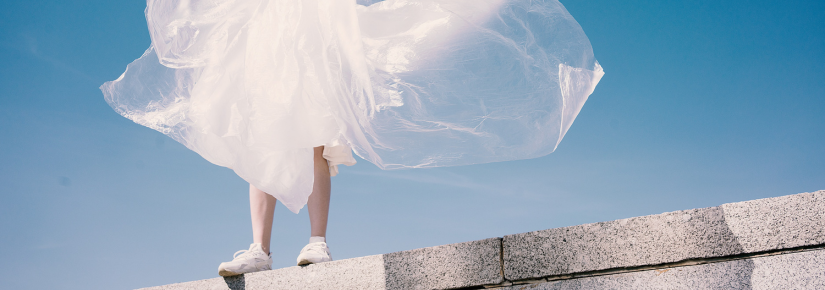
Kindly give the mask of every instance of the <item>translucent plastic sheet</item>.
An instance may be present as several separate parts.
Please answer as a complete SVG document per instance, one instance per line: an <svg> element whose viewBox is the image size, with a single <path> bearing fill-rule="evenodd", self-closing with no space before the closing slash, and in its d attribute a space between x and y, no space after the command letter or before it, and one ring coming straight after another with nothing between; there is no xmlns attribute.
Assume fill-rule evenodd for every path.
<svg viewBox="0 0 825 290"><path fill-rule="evenodd" d="M312 189L312 147L325 145L338 154L329 158L336 164L353 164L347 148L383 169L462 165L539 157L553 152L604 73L594 58L589 41L577 23L558 1L522 0L388 0L366 6L343 0L288 0L170 1L148 0L146 14L153 45L120 78L101 87L109 104L119 113L140 124L165 133L215 164L234 169L241 177L282 201L292 211L300 210Z"/></svg>

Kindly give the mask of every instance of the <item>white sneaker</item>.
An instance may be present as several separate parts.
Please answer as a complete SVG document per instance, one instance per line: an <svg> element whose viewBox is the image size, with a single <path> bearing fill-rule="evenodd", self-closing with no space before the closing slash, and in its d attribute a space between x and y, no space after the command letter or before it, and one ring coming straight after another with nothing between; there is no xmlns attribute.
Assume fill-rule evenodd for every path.
<svg viewBox="0 0 825 290"><path fill-rule="evenodd" d="M254 243L250 245L249 250L240 250L233 255L233 260L229 262L224 262L219 265L219 275L225 277L266 270L271 270L272 258L266 253L264 253L259 243Z"/></svg>
<svg viewBox="0 0 825 290"><path fill-rule="evenodd" d="M326 243L324 242L313 242L315 243L310 243L303 248L297 259L297 264L300 266L310 264L332 261L331 255Z"/></svg>

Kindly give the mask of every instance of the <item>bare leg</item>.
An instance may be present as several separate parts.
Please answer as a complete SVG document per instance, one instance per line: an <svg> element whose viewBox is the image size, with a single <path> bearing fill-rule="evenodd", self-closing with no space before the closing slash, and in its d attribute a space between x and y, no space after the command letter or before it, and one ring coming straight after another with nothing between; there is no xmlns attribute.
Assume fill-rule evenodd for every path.
<svg viewBox="0 0 825 290"><path fill-rule="evenodd" d="M270 244L274 210L276 203L276 198L264 192L250 184L250 204L253 235L253 243L261 243L262 249L265 253L270 253Z"/></svg>
<svg viewBox="0 0 825 290"><path fill-rule="evenodd" d="M331 187L329 167L327 160L323 156L323 152L324 146L314 147L314 183L313 190L308 200L308 208L311 226L311 236L318 236L325 237L327 225L329 209Z"/></svg>
<svg viewBox="0 0 825 290"><path fill-rule="evenodd" d="M314 181L313 190L308 201L308 208L310 217L311 229L311 236L320 236L325 237L328 217L330 198L330 175L327 161L323 157L323 146L314 148ZM274 210L277 200L272 196L264 192L250 184L250 204L253 235L253 243L260 243L264 252L269 253L270 249L271 233L273 221Z"/></svg>

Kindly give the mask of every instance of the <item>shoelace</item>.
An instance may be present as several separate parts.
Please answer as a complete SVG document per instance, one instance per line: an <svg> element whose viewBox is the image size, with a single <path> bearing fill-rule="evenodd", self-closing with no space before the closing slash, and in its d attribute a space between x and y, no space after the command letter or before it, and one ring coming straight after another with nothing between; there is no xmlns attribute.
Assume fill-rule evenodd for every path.
<svg viewBox="0 0 825 290"><path fill-rule="evenodd" d="M238 250L233 256L233 260L236 260L243 257L248 253L251 251L247 250Z"/></svg>
<svg viewBox="0 0 825 290"><path fill-rule="evenodd" d="M307 245L302 249L301 253L303 253L312 250L322 252L326 254L327 256L331 256L326 245L326 243L320 242L317 243L311 243Z"/></svg>
<svg viewBox="0 0 825 290"><path fill-rule="evenodd" d="M238 259L245 258L245 256L254 254L253 253L253 252L249 250L238 250L233 256L233 261Z"/></svg>

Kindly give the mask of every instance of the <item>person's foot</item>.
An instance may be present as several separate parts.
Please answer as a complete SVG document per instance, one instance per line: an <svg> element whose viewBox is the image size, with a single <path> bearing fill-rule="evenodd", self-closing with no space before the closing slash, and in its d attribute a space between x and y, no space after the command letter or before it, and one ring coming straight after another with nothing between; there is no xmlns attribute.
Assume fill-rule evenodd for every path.
<svg viewBox="0 0 825 290"><path fill-rule="evenodd" d="M259 243L254 243L250 245L249 250L241 250L235 253L232 261L219 264L219 275L225 277L266 270L271 270L272 259L269 254L264 253Z"/></svg>
<svg viewBox="0 0 825 290"><path fill-rule="evenodd" d="M317 263L332 261L331 255L326 243L324 242L314 242L310 243L303 248L297 259L297 263L299 266Z"/></svg>

